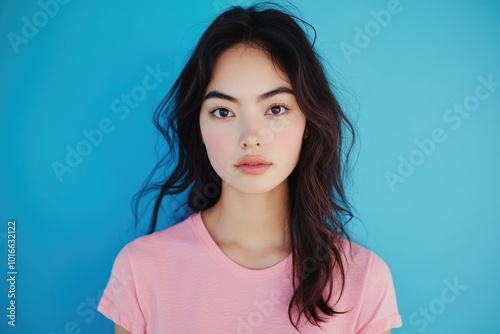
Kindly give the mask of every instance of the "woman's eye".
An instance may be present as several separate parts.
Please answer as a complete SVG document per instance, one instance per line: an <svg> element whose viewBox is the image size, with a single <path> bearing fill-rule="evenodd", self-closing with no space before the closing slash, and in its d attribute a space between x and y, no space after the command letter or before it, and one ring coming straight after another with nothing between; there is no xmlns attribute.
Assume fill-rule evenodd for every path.
<svg viewBox="0 0 500 334"><path fill-rule="evenodd" d="M277 105L272 107L267 111L270 111L272 115L279 116L285 113L288 109L285 107L281 105Z"/></svg>
<svg viewBox="0 0 500 334"><path fill-rule="evenodd" d="M227 118L229 113L233 113L232 112L224 108L218 108L210 112L211 116L217 118ZM217 112L220 115L218 116L217 117Z"/></svg>

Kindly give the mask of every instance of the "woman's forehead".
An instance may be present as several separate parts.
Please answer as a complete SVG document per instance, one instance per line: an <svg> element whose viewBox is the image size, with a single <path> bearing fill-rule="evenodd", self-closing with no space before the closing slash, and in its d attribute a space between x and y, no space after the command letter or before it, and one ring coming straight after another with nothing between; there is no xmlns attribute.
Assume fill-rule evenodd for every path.
<svg viewBox="0 0 500 334"><path fill-rule="evenodd" d="M291 87L288 77L272 60L268 53L260 48L253 46L240 44L225 51L218 58L213 69L212 78L207 87L206 92L213 90L223 91L228 94L251 95L259 95L280 86Z"/></svg>

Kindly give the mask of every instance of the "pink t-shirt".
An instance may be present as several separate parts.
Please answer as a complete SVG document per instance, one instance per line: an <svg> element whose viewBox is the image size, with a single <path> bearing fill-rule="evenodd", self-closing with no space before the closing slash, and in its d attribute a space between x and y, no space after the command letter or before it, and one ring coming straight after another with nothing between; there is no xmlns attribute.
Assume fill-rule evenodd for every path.
<svg viewBox="0 0 500 334"><path fill-rule="evenodd" d="M129 243L120 251L114 263L111 276L98 306L101 313L133 334L150 334L215 333L219 334L276 333L298 333L288 318L288 305L293 292L291 280L292 259L291 254L279 263L266 269L255 270L242 267L224 254L207 231L199 211L182 222L163 230L139 238ZM321 323L324 330L307 322L303 314L300 322L302 333L379 334L389 329L401 327L402 321L398 311L396 297L390 270L385 262L371 251L355 243L351 243L354 262L349 262L344 293L335 310L351 310L345 314L335 316L325 323Z"/></svg>

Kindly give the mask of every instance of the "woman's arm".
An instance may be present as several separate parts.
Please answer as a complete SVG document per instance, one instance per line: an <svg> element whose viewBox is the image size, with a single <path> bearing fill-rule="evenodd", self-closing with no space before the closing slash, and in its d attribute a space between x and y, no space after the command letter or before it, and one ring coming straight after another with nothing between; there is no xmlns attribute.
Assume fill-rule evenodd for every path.
<svg viewBox="0 0 500 334"><path fill-rule="evenodd" d="M117 324L115 324L115 334L131 334L131 333L124 329L124 328Z"/></svg>

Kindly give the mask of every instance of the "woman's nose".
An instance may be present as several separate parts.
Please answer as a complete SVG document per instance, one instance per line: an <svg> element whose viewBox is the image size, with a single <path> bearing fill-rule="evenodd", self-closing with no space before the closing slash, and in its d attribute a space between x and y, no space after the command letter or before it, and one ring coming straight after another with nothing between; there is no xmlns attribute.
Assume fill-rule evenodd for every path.
<svg viewBox="0 0 500 334"><path fill-rule="evenodd" d="M240 145L242 148L246 148L261 147L261 141L260 143L259 139L249 138L245 138L247 139L242 140L240 144Z"/></svg>
<svg viewBox="0 0 500 334"><path fill-rule="evenodd" d="M253 117L247 117L241 122L243 122L240 139L240 147L245 149L257 147L261 148L265 143L265 125L262 120L252 116Z"/></svg>

